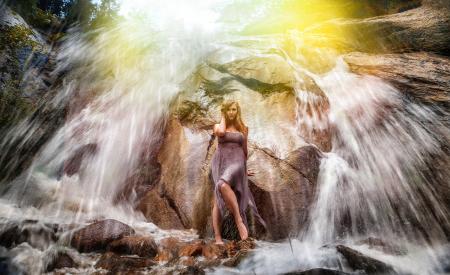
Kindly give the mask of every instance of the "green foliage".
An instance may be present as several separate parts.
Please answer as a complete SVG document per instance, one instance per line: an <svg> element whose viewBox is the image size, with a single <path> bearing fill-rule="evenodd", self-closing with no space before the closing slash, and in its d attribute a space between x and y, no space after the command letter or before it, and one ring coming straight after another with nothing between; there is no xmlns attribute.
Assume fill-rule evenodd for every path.
<svg viewBox="0 0 450 275"><path fill-rule="evenodd" d="M36 8L29 21L32 26L42 29L48 29L56 26L60 23L59 22L56 16L50 12L49 11L45 11L39 8Z"/></svg>
<svg viewBox="0 0 450 275"><path fill-rule="evenodd" d="M93 16L96 6L89 0L74 0L69 2L65 8L65 15L66 13L65 20L67 25L71 25L75 23L80 24L84 28L88 26Z"/></svg>
<svg viewBox="0 0 450 275"><path fill-rule="evenodd" d="M39 8L60 18L63 18L65 15L65 7L73 1L65 0L39 0L38 6Z"/></svg>
<svg viewBox="0 0 450 275"><path fill-rule="evenodd" d="M79 25L84 31L88 31L110 25L118 15L118 11L119 7L118 0L101 0L98 4L94 4L91 0L17 0L10 3L11 8L16 11L31 25L38 28L46 30L53 28L57 29L62 20L67 28L75 24Z"/></svg>
<svg viewBox="0 0 450 275"><path fill-rule="evenodd" d="M116 0L102 0L102 1L96 8L94 12L94 16L91 22L90 27L92 29L96 29L111 24L118 16L118 12L119 6Z"/></svg>
<svg viewBox="0 0 450 275"><path fill-rule="evenodd" d="M37 6L37 0L16 0L12 1L8 1L11 8L17 12L27 21L32 15L32 14Z"/></svg>
<svg viewBox="0 0 450 275"><path fill-rule="evenodd" d="M7 47L14 48L18 48L27 46L31 46L34 49L38 44L30 38L31 33L32 35L32 30L26 27L19 25L14 26L0 26L0 49L4 49Z"/></svg>

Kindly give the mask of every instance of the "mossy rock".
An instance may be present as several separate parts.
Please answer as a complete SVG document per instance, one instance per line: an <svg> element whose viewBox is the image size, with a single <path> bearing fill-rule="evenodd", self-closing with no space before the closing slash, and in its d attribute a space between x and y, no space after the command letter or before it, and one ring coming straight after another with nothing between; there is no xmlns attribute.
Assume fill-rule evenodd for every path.
<svg viewBox="0 0 450 275"><path fill-rule="evenodd" d="M7 47L12 48L19 48L23 47L30 46L34 49L37 47L38 43L34 41L30 37L33 33L31 29L24 26L16 25L14 26L0 26L0 50L6 49Z"/></svg>
<svg viewBox="0 0 450 275"><path fill-rule="evenodd" d="M32 102L25 98L21 97L19 88L18 90L18 85L17 80L10 80L5 83L1 93L0 94L0 122L1 128L7 128L17 123L17 122L31 114L33 110Z"/></svg>

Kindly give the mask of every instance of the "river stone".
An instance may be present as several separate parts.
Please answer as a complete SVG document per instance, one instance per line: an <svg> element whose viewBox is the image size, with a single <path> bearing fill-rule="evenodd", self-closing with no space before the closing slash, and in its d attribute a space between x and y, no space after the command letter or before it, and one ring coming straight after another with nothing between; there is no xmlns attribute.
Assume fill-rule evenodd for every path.
<svg viewBox="0 0 450 275"><path fill-rule="evenodd" d="M48 264L46 270L46 272L50 272L54 270L55 269L76 267L78 265L77 264L70 255L65 252L61 251L59 251L51 260Z"/></svg>
<svg viewBox="0 0 450 275"><path fill-rule="evenodd" d="M155 242L152 237L146 236L126 236L122 238L114 241L110 242L107 247L107 251L116 252L114 253L120 254L137 255L143 257L152 257L156 256L157 252L157 246Z"/></svg>
<svg viewBox="0 0 450 275"><path fill-rule="evenodd" d="M122 271L135 271L138 269L143 269L151 266L156 265L156 262L151 259L147 258L127 256L121 256L116 254L112 252L108 252L104 254L100 258L95 265L96 268L101 268L109 270L115 273Z"/></svg>
<svg viewBox="0 0 450 275"><path fill-rule="evenodd" d="M44 250L51 244L57 241L57 237L55 231L54 225L44 224L39 222L35 220L26 220L19 223L9 222L4 224L0 224L1 231L0 234L0 245L9 248L19 245L20 243L27 242L31 246L39 249Z"/></svg>
<svg viewBox="0 0 450 275"><path fill-rule="evenodd" d="M81 252L89 252L101 250L104 250L110 242L121 238L125 236L129 236L135 233L134 229L127 225L123 223L116 220L110 219L100 221L96 222L74 232L73 233L70 244L74 247Z"/></svg>
<svg viewBox="0 0 450 275"><path fill-rule="evenodd" d="M343 255L347 261L350 266L351 267L356 270L364 270L368 274L397 274L391 266L387 264L375 259L365 255L355 250L343 245L337 245L336 247L337 251Z"/></svg>
<svg viewBox="0 0 450 275"><path fill-rule="evenodd" d="M349 274L342 271L335 270L322 268L313 268L313 269L298 271L294 271L286 273L283 273L283 275L345 275Z"/></svg>

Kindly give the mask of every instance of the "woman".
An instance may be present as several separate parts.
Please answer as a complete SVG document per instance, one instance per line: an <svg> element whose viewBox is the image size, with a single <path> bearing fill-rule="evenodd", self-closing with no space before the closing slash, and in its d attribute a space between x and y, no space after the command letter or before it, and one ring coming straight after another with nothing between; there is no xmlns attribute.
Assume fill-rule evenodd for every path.
<svg viewBox="0 0 450 275"><path fill-rule="evenodd" d="M254 214L266 229L266 224L259 214L252 194L249 189L247 176L253 175L253 172L247 173L247 162L248 152L247 148L248 128L243 122L241 116L241 110L237 101L227 101L222 104L221 109L222 116L220 124L215 124L213 129L214 135L218 137L218 146L212 158L211 169L212 178L214 182L214 204L212 212L213 226L215 236L216 244L223 244L220 229L223 216L224 216L225 206L229 209L233 216L241 239L244 240L248 237L248 225L246 215L246 207L250 206Z"/></svg>

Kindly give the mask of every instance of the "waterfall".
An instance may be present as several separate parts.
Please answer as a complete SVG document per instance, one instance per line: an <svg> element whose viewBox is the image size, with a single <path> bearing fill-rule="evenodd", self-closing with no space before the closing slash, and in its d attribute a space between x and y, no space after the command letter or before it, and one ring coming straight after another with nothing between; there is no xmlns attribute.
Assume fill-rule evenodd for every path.
<svg viewBox="0 0 450 275"><path fill-rule="evenodd" d="M60 48L57 58L58 66L54 72L69 71L51 102L52 106L67 104L69 108L66 120L34 157L30 167L11 182L4 184L2 196L2 216L9 218L36 219L57 222L77 222L100 218L112 217L126 222L146 221L142 214L136 213L131 205L115 205L114 200L127 179L138 165L142 152L153 152L163 132L170 102L183 88L182 83L215 47L210 41L215 35L213 26L203 27L201 23L179 27L181 22L165 16L156 27L147 17L131 17L111 28L104 28L93 38L92 34L82 34L74 29L68 34ZM24 144L28 138L39 133L41 122L29 118L12 129L1 143L0 149L4 151L17 149L17 139ZM73 156L78 154L84 154L76 173L67 174L61 172Z"/></svg>
<svg viewBox="0 0 450 275"><path fill-rule="evenodd" d="M276 56L288 65L296 79L292 86L297 104L295 129L290 129L297 139L289 142L273 141L280 127L277 123L253 136L265 145L279 142L272 159L285 159L292 144L303 146L329 136L329 144L325 141L318 146L323 151L314 199L307 223L293 238L279 242L257 241L259 247L243 260L238 269L245 273L271 274L320 267L351 271L334 247L338 244L346 245L393 266L396 271L408 274L434 274L440 257L446 252L450 229L450 214L436 186L448 184L449 171L435 176L434 163L447 155L442 148L449 145L450 129L438 116L439 107L422 105L410 99L388 82L376 77L351 73L339 52L310 44L302 32L291 32L287 34L243 35L244 27L262 17L276 4L255 5L262 1L197 1L187 4L182 1L169 0L165 1L123 1L123 12L128 12L121 21L86 35L75 27L69 31L59 47L54 75L64 75L47 106L67 106L66 120L30 158L28 167L16 177L0 186L0 222L32 220L44 224L83 224L106 218L117 219L141 231L158 229L128 201L117 203L117 199L145 155L155 153L162 138L172 102L182 92L191 89L190 80L202 64L223 64L248 57ZM0 156L0 162L15 167L20 161L25 147L37 136L42 136L44 121L31 116L9 129L0 143L0 151L10 153ZM42 262L51 248L39 250L26 244L13 248L14 260L30 269L44 269ZM375 237L400 251L397 255L373 249L363 241ZM223 267L214 271L219 275L231 271ZM171 231L161 229L161 235L171 235ZM228 78L238 83L231 75L223 73ZM132 202L138 194L130 193ZM18 155L10 154L17 149Z"/></svg>
<svg viewBox="0 0 450 275"><path fill-rule="evenodd" d="M299 130L315 131L320 130L326 125L330 128L332 147L331 151L325 153L321 162L315 201L309 215L309 222L297 237L279 244L261 243L265 247L241 265L241 272L276 273L320 267L324 267L346 271L344 264L333 248L333 244L344 244L393 266L397 272L405 272L409 274L436 274L436 267L445 256L447 238L450 222L446 206L436 189L438 184L444 184L448 176L433 175L433 161L446 156L441 146L448 144L449 128L439 120L437 107L424 106L411 101L390 84L376 77L357 75L349 71L342 58L338 56L334 69L324 74L314 74L293 60L289 60L294 69L311 76L327 97L329 104L326 108L321 104L317 104L318 96L302 88L298 88L299 105L298 112ZM376 238L401 251L402 255L394 255L371 248L364 241Z"/></svg>

